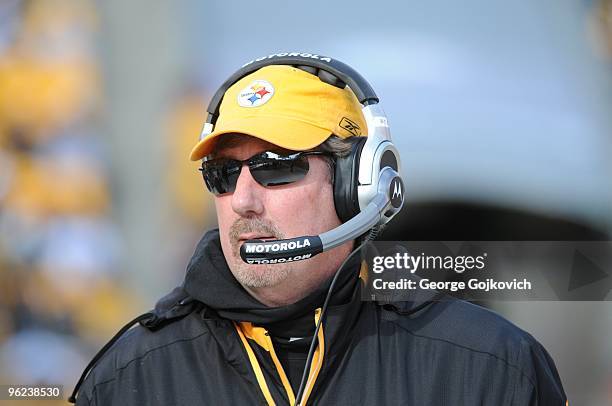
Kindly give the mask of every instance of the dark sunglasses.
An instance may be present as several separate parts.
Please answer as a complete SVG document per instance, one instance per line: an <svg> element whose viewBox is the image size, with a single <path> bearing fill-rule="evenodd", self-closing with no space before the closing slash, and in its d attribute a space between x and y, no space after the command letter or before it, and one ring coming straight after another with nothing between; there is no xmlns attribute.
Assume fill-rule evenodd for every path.
<svg viewBox="0 0 612 406"><path fill-rule="evenodd" d="M309 171L308 155L319 155L332 156L327 153L319 151L310 151L285 154L270 151L266 151L257 154L245 160L237 160L226 158L220 158L204 161L199 169L202 173L206 185L209 191L216 195L234 192L243 165L247 164L252 177L261 185L266 187L290 184L304 178Z"/></svg>

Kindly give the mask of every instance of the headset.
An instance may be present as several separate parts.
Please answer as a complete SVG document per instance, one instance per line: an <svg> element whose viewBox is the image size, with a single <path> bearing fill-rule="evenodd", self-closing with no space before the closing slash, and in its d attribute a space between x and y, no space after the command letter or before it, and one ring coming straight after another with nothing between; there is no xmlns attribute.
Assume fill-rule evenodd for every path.
<svg viewBox="0 0 612 406"><path fill-rule="evenodd" d="M245 64L225 81L214 95L207 108L208 116L199 139L213 132L222 100L227 90L240 79L266 66L273 65L290 65L316 75L325 83L341 88L349 87L361 104L368 131L367 137L351 137L351 152L345 157L335 158L334 181L334 202L336 211L343 224L318 236L306 236L274 241L248 240L241 246L240 253L242 260L250 264L270 264L304 260L354 239L360 238L370 231L367 238L374 238L378 231L400 211L404 202L404 187L401 175L401 163L399 153L392 141L386 116L372 87L359 73L349 66L332 58L309 53L283 52L258 58Z"/></svg>

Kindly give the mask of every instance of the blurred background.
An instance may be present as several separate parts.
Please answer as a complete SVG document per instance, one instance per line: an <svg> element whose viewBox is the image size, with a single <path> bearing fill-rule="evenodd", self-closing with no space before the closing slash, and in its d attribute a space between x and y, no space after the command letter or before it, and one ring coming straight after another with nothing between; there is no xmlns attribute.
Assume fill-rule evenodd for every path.
<svg viewBox="0 0 612 406"><path fill-rule="evenodd" d="M215 225L215 214L194 162L187 157L201 130L208 100L221 82L246 61L278 51L303 51L332 56L354 67L368 79L380 96L402 157L409 204L382 237L389 240L610 240L612 225L612 0L557 0L386 2L355 1L288 3L284 1L244 2L77 0L0 0L0 384L63 383L66 397L89 359L124 323L152 307L156 300L181 282L187 262L201 234ZM555 360L571 405L612 405L612 301L596 302L509 302L488 304L542 341Z"/></svg>

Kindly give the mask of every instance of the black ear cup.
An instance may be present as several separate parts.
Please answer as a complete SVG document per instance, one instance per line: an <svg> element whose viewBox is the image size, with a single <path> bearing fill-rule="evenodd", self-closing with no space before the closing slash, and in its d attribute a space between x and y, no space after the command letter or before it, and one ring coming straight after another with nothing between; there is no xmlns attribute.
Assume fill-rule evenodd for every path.
<svg viewBox="0 0 612 406"><path fill-rule="evenodd" d="M351 151L347 156L341 157L335 159L334 189L334 200L336 211L341 222L345 222L349 220L360 212L358 195L359 173L359 168L361 152L367 139L366 137L351 137L346 140L351 141Z"/></svg>

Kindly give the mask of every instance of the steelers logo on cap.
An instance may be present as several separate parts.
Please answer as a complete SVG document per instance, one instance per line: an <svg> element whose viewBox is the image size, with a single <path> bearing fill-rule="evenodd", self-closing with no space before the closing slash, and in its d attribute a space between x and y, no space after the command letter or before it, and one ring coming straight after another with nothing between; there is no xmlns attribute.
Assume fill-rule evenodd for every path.
<svg viewBox="0 0 612 406"><path fill-rule="evenodd" d="M238 104L243 107L258 107L266 103L274 95L274 87L268 82L264 80L255 80L248 86L238 93Z"/></svg>

